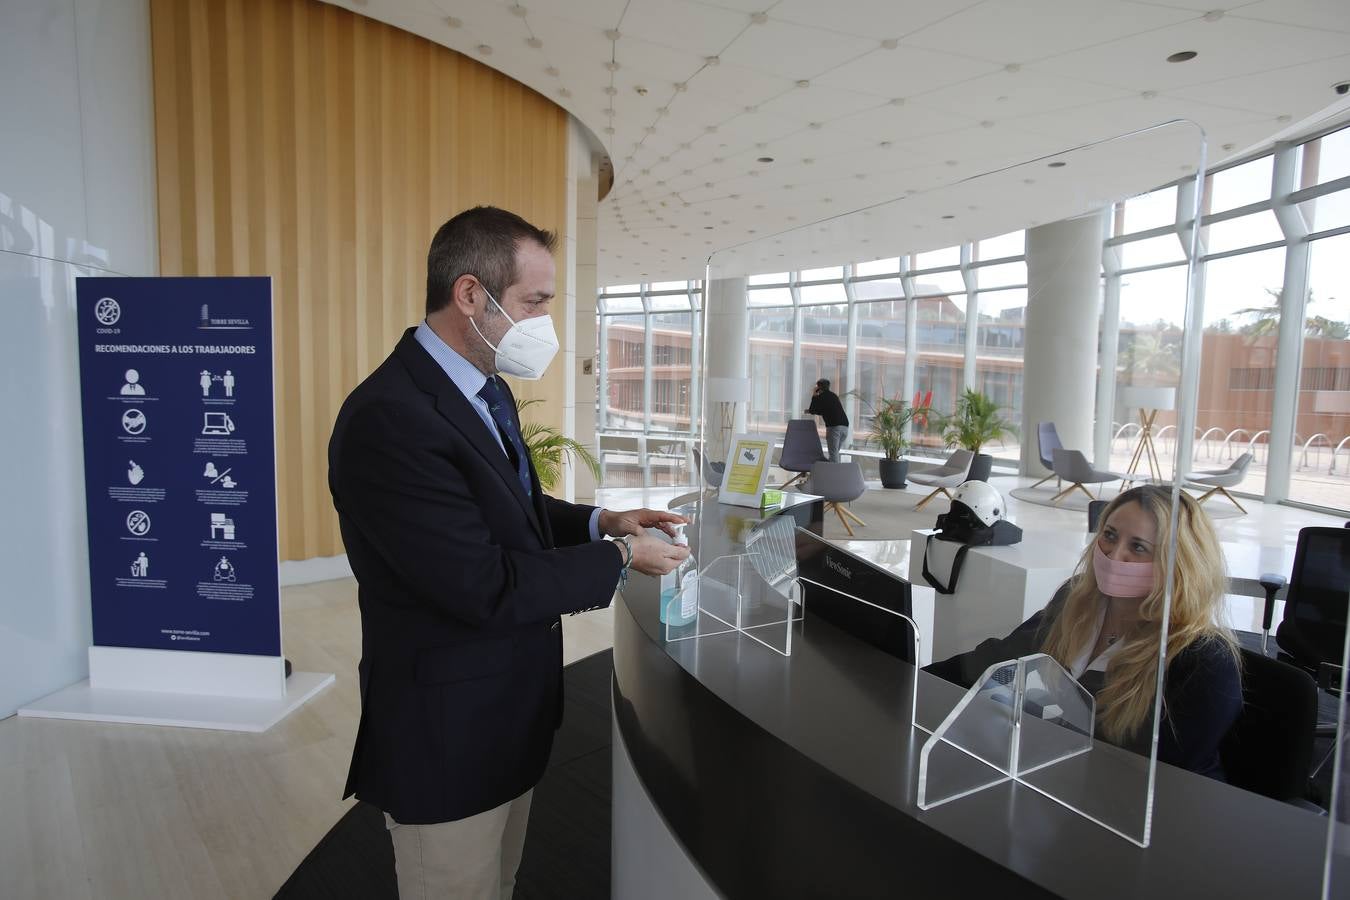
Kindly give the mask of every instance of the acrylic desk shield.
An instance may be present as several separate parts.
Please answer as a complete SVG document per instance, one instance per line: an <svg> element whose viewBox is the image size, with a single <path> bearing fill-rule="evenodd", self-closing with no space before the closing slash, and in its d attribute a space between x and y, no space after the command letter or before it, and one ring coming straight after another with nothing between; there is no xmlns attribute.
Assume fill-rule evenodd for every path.
<svg viewBox="0 0 1350 900"><path fill-rule="evenodd" d="M1104 268L1121 271L1110 251L1111 219L1130 208L1127 198L1173 183L1181 228L1167 230L1187 273L1151 297L1149 311L1176 321L1166 333L1167 366L1140 352L1117 352L1116 342L1132 347L1117 293L1101 295L1091 272L1081 302L1105 310L1101 320L1105 380L1096 391L1098 415L1106 421L1128 421L1136 411L1112 408L1119 385L1177 388L1178 409L1158 414L1158 425L1175 420L1177 434L1192 432L1199 348L1190 277L1198 238L1195 223L1204 177L1204 138L1194 124L1175 122L1038 158L1019 149L1045 145L1032 139L988 149L992 172L945 186L939 173L914 173L914 189L904 197L720 250L708 259L704 329L708 376L749 377L754 388L743 428L765 433L782 428L769 409L800 410L817 377L838 378L841 396L858 385L866 402L931 395L934 413L948 414L962 387L983 388L987 378L1013 364L999 354L1000 335L1023 333L1028 304L1055 279L1056 264L1010 276L1021 263L1023 246L1008 251L1005 238L1039 226L1037 241L1064 230L1060 246L1041 247L1037 261L1068 254L1079 241L1106 246ZM923 806L955 802L983 790L1017 790L1066 807L1135 844L1148 845L1153 804L1162 658L1173 587L1169 581L1147 610L1155 626L1128 638L1142 663L1133 674L1155 698L1130 743L1146 753L1128 752L1104 740L1092 698L1037 644L964 674L971 689L958 705L915 698L915 726L933 735L923 754ZM847 310L844 332L809 329L784 368L766 368L764 348L775 338L782 315L818 322L840 317ZM720 609L717 619L746 622L745 601L734 607L724 585L745 583L752 564L719 560L718 592L700 596L701 610ZM977 364L958 384L935 383L939 355L969 349ZM882 346L883 396L853 350L864 334ZM719 364L718 341L742 333L751 348L748 367L735 370L734 356ZM936 414L906 434L933 455L944 453ZM842 297L810 283L810 270L846 266ZM901 169L905 160L878 150L870 164ZM1109 468L1109 460L1088 446L1083 454L1100 469ZM1121 484L1087 485L1109 501ZM943 248L973 247L973 255L944 254ZM1175 547L1164 541L1157 551L1171 561ZM788 605L780 602L774 613L785 621ZM1044 347L1040 351L1052 356L1066 348ZM791 268L801 276L772 275Z"/></svg>
<svg viewBox="0 0 1350 900"><path fill-rule="evenodd" d="M795 523L791 518L774 517L750 529L738 551L700 563L696 576L688 579L665 605L665 637L668 642L696 639L735 632L782 655L791 655L794 624L802 617L794 544Z"/></svg>

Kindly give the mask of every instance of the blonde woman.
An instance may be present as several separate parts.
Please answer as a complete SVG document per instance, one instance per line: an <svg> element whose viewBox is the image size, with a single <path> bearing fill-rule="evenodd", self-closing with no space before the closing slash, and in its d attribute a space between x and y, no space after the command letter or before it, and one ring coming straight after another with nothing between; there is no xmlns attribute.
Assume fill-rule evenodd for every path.
<svg viewBox="0 0 1350 900"><path fill-rule="evenodd" d="M991 664L1040 651L1053 657L1096 697L1096 737L1146 754L1150 743L1170 522L1170 491L1145 485L1122 493L1104 511L1098 536L1085 551L1072 578L1062 586L1048 605L1004 639L986 641L974 650L928 667L929 672L967 687ZM1178 510L1177 549L1167 646L1159 760L1223 780L1218 745L1239 714L1242 702L1239 658L1235 637L1218 619L1225 582L1221 550L1211 522L1197 503L1183 492Z"/></svg>

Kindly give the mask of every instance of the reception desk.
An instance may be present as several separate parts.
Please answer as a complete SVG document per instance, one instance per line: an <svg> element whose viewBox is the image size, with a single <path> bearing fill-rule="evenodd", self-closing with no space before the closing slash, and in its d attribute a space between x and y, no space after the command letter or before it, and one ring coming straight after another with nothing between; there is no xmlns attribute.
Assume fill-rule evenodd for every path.
<svg viewBox="0 0 1350 900"><path fill-rule="evenodd" d="M1319 895L1326 822L1304 811L1165 765L1158 766L1152 845L1143 850L1024 786L1007 782L924 812L916 803L920 751L929 734L911 725L912 697L917 686L920 721L938 723L964 692L812 616L809 607L787 658L735 633L667 644L659 621L657 580L632 576L616 603L613 700L613 896L618 898L967 897L1199 898L1210 897L1314 898ZM698 512L699 560L735 552L752 511L706 503ZM822 516L820 500L795 498L781 514L819 533ZM1107 744L1085 755L1084 779L1092 781L1093 766L1141 760Z"/></svg>

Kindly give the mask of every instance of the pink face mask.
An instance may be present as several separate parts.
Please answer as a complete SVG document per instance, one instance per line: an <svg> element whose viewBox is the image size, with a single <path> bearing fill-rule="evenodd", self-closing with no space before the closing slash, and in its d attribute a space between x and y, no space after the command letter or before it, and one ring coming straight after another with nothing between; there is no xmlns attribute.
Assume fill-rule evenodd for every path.
<svg viewBox="0 0 1350 900"><path fill-rule="evenodd" d="M1154 567L1152 562L1130 562L1113 560L1105 555L1095 541L1093 547L1093 568L1098 587L1101 593L1111 597L1124 598L1144 598L1152 592L1154 584Z"/></svg>

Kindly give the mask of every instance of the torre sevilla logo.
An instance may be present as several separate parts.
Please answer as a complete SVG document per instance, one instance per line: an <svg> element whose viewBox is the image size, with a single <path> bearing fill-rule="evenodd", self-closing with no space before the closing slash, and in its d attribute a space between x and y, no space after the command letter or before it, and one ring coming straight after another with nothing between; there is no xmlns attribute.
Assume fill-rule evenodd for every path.
<svg viewBox="0 0 1350 900"><path fill-rule="evenodd" d="M253 326L248 318L240 317L219 318L210 316L209 304L202 303L200 307L200 321L198 326L200 330L251 330Z"/></svg>

